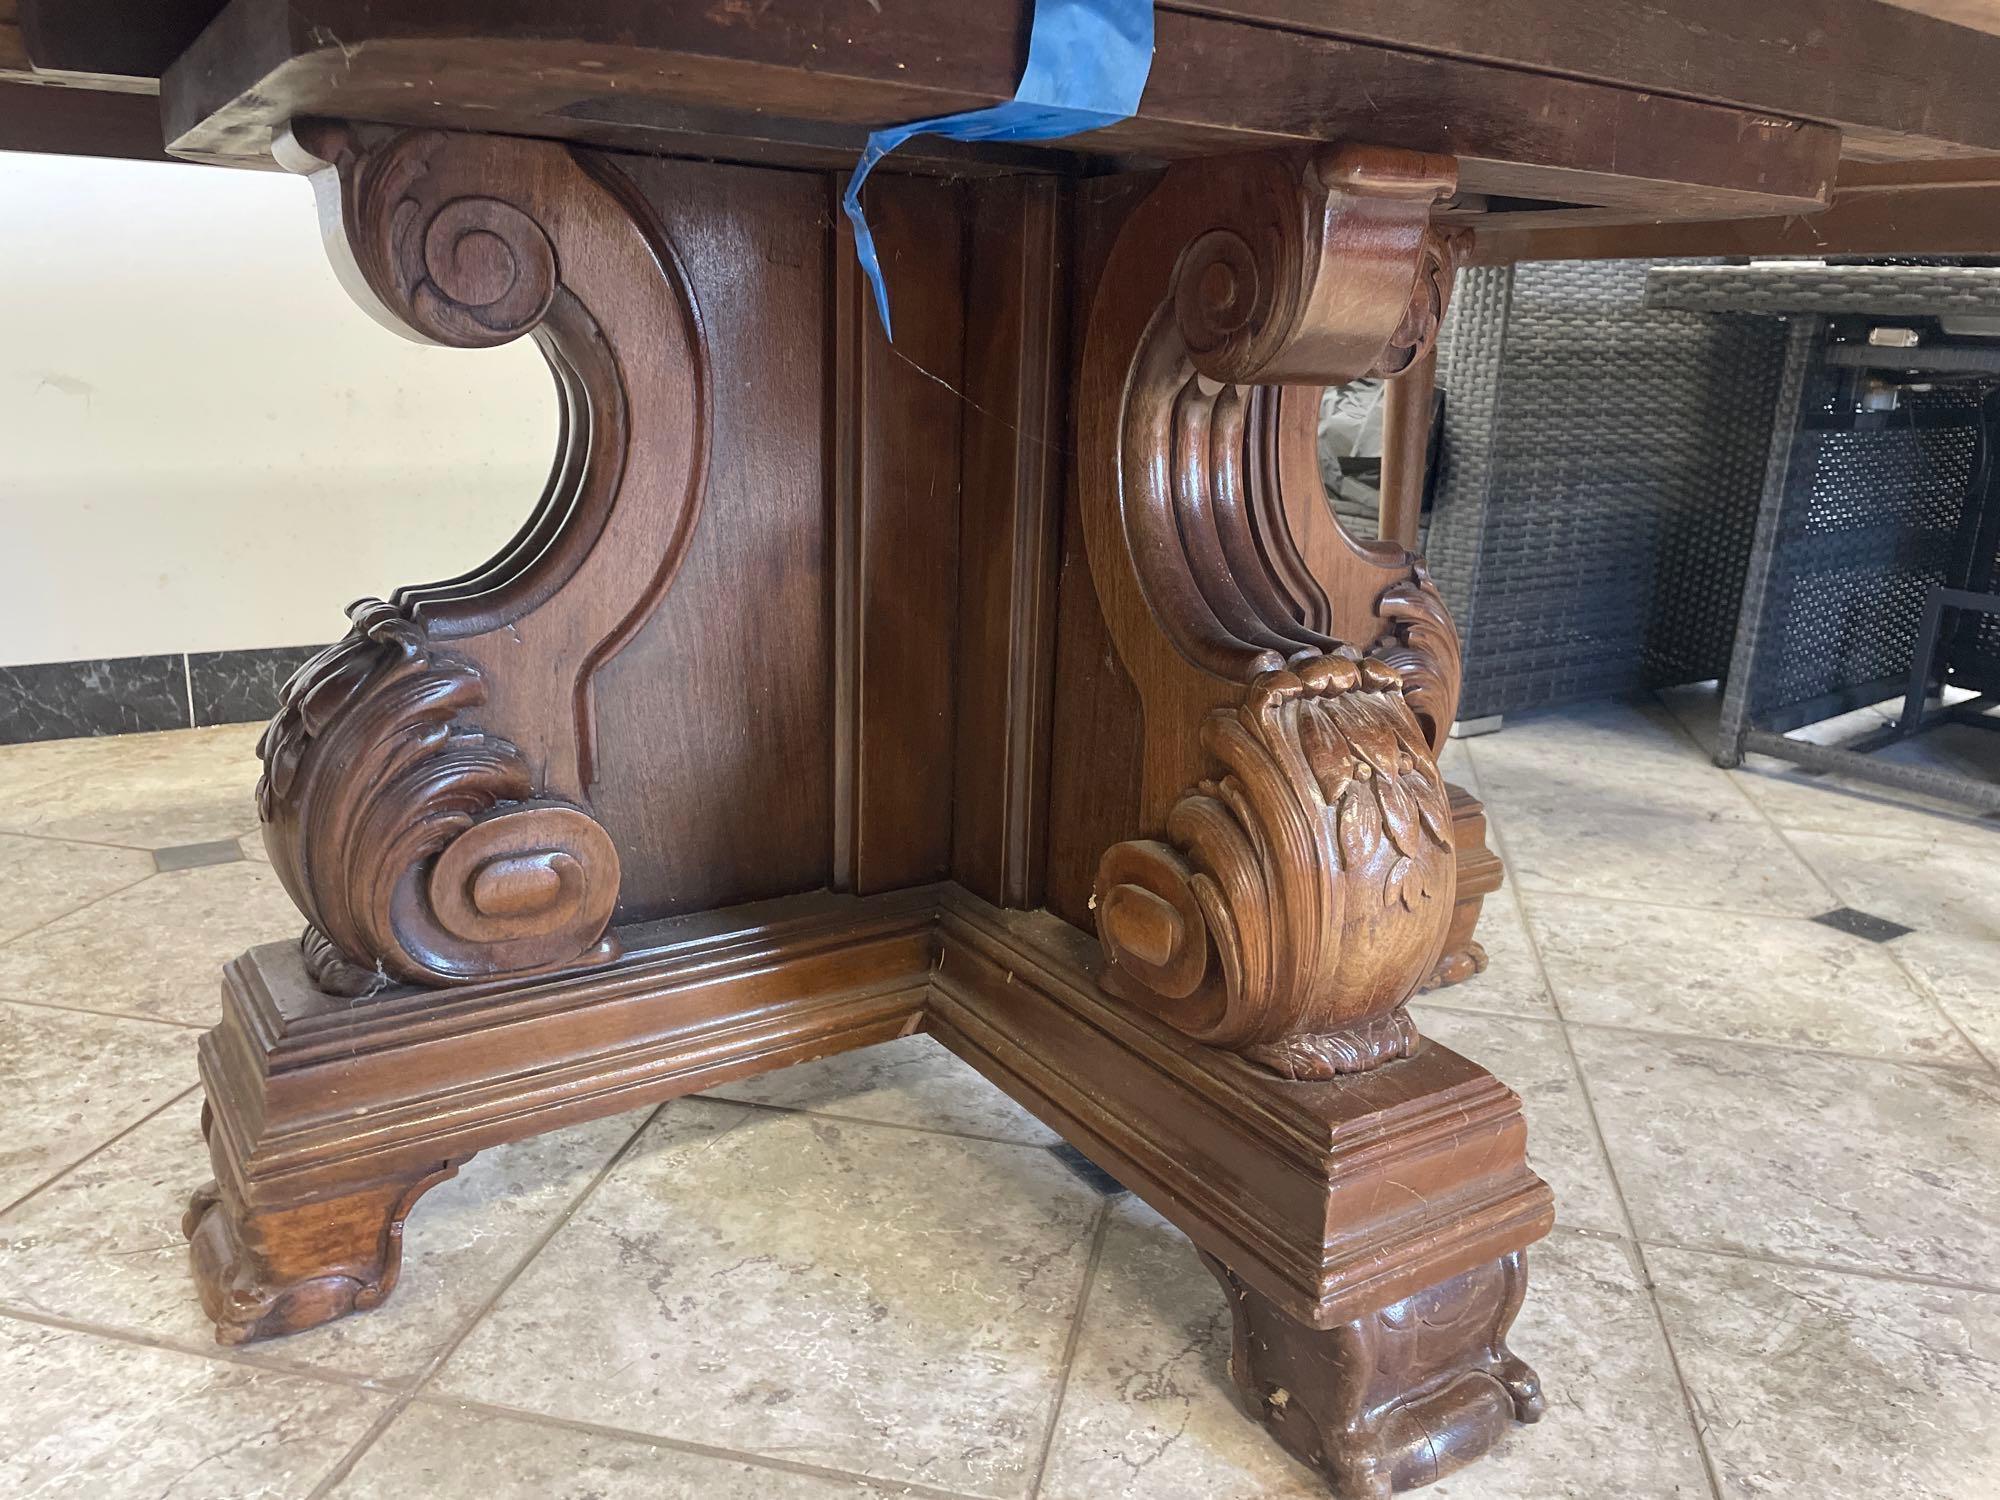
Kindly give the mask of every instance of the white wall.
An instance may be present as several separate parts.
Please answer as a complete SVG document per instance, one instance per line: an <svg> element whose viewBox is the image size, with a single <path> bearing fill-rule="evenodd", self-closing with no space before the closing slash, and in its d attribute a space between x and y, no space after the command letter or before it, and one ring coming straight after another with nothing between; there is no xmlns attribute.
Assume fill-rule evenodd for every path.
<svg viewBox="0 0 2000 1500"><path fill-rule="evenodd" d="M457 573L497 549L529 512L548 470L557 431L552 381L531 343L473 352L422 347L381 328L340 290L321 246L309 184L283 173L0 153L0 665L317 643L339 636L350 599Z"/></svg>

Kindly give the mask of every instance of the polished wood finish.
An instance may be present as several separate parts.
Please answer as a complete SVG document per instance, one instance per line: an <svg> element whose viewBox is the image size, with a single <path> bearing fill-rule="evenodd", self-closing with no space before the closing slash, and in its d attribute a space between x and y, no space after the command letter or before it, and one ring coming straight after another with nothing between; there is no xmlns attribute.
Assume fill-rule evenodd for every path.
<svg viewBox="0 0 2000 1500"><path fill-rule="evenodd" d="M1429 353L1449 292L1454 243L1432 227L1433 210L1456 186L1449 160L1351 148L1177 167L1121 224L1100 275L1082 358L1076 484L1098 614L1137 697L1143 737L1125 836L1098 858L1089 905L1119 992L1192 1035L1297 1078L1360 1071L1408 1055L1417 1039L1402 1004L1439 968L1455 905L1451 810L1434 758L1455 715L1460 662L1449 615L1419 565L1402 547L1330 539L1325 574L1296 550L1290 511L1326 512L1308 427L1284 421L1279 387L1298 385L1316 409L1317 388L1372 372L1400 375ZM1100 802L1116 798L1130 772L1100 778L1087 748L1070 760ZM1077 729L1058 721L1058 751Z"/></svg>
<svg viewBox="0 0 2000 1500"><path fill-rule="evenodd" d="M225 971L224 1022L201 1043L215 1181L196 1192L186 1221L204 1305L226 1344L289 1333L380 1304L393 1289L405 1221L419 1197L480 1149L923 1028L1001 1085L1187 1232L1229 1279L1238 1326L1237 1378L1262 1392L1254 1412L1348 1496L1388 1494L1387 1479L1410 1483L1409 1430L1432 1426L1431 1478L1477 1455L1533 1403L1506 1405L1455 1389L1474 1375L1529 1393L1535 1379L1503 1346L1521 1292L1520 1251L1550 1227L1550 1192L1526 1167L1519 1100L1480 1067L1428 1041L1404 1062L1340 1084L1289 1084L1137 1014L1103 989L1097 945L1049 914L1004 911L951 884L864 898L819 894L622 929L620 959L587 978L502 980L447 992L397 987L354 1004L324 995L288 944L255 949ZM1356 1338L1396 1343L1405 1308L1452 1310L1397 1359L1356 1366L1345 1351ZM1298 1393L1300 1411L1269 1398L1278 1388Z"/></svg>
<svg viewBox="0 0 2000 1500"><path fill-rule="evenodd" d="M912 142L867 193L901 338L882 336L837 206L842 176L870 127L1008 97L1019 74L1030 0L961 8L910 0L786 3L180 0L126 25L104 0L24 0L33 17L0 11L0 124L46 149L119 149L136 115L21 131L18 94L159 107L149 148L312 174L334 264L360 302L401 335L467 348L532 336L548 359L561 426L546 488L498 557L354 607L348 636L301 671L263 742L265 840L309 928L229 966L222 1023L200 1045L213 1181L186 1219L199 1294L225 1343L289 1334L384 1302L426 1191L480 1149L768 1069L927 1028L1184 1229L1216 1274L1236 1325L1233 1378L1250 1412L1350 1500L1438 1478L1541 1410L1537 1380L1506 1344L1551 1195L1527 1168L1519 1101L1486 1071L1417 1034L1405 1002L1482 968L1477 915L1502 876L1477 802L1438 774L1462 669L1450 614L1411 545L1424 374L1457 264L1505 240L1652 221L1810 214L1864 155L1935 160L2000 145L1982 90L2000 43L1859 0L1669 7L1545 0L1525 19L1437 1L1166 0L1150 83L1134 119L1045 147ZM1397 380L1385 535L1350 537L1324 502L1314 443L1320 388L1371 371Z"/></svg>
<svg viewBox="0 0 2000 1500"><path fill-rule="evenodd" d="M620 961L585 979L492 981L447 992L395 987L358 1003L325 993L293 945L259 947L225 970L223 1024L203 1038L200 1053L215 1181L196 1192L186 1220L203 1304L224 1344L294 1332L379 1303L394 1286L403 1219L419 1195L480 1149L913 1030L931 961L934 897L921 890L859 906L853 898L821 896L622 929Z"/></svg>
<svg viewBox="0 0 2000 1500"><path fill-rule="evenodd" d="M1521 260L1769 256L1788 257L2000 254L2000 155L1938 161L1843 164L1829 208L1813 215L1714 221L1633 223L1606 222L1562 223L1560 215L1502 215L1474 218L1478 227L1470 258L1473 263L1494 264Z"/></svg>
<svg viewBox="0 0 2000 1500"><path fill-rule="evenodd" d="M412 125L459 123L458 99L440 100L432 80L449 75L476 87L483 128L641 149L711 152L765 161L850 161L873 124L966 109L1010 97L1021 66L1027 3L941 7L924 0L846 0L782 14L719 9L701 0L602 0L553 12L468 0L389 7L370 0L325 0L309 16L281 0L236 0L166 72L166 136L181 155L259 161L273 129L300 115L336 113ZM1349 137L1458 156L1463 185L1470 191L1721 215L1807 211L1823 202L1838 154L1839 132L1816 123L1403 50L1355 45L1300 30L1166 9L1157 16L1155 64L1137 117L1062 145L1053 166L1082 153L1160 159ZM965 155L920 139L898 154L904 165L962 163Z"/></svg>

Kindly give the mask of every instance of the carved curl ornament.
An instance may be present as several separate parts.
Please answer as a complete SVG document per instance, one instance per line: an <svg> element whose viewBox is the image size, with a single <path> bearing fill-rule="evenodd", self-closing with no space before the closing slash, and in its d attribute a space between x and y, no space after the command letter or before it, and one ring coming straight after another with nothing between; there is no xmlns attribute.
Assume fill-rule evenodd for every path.
<svg viewBox="0 0 2000 1500"><path fill-rule="evenodd" d="M671 241L628 180L554 142L301 121L275 145L283 164L312 176L335 269L362 306L403 336L469 349L533 335L555 372L563 436L537 511L498 556L459 577L354 605L350 634L299 671L261 745L260 802L273 863L310 924L301 946L321 988L353 996L393 984L446 985L592 963L616 956L607 932L619 894L620 860L610 837L586 808L597 775L592 678L652 614L687 553L705 485L709 402L700 317Z"/></svg>
<svg viewBox="0 0 2000 1500"><path fill-rule="evenodd" d="M433 648L422 628L383 600L364 600L351 607L352 632L295 674L258 748L265 767L256 789L272 863L311 924L302 942L309 972L328 992L360 996L394 983L445 984L615 957L616 945L604 937L619 891L619 858L602 826L578 808L535 796L533 779L520 753L504 739L454 723L487 697L478 671Z"/></svg>
<svg viewBox="0 0 2000 1500"><path fill-rule="evenodd" d="M1128 221L1108 263L1086 342L1086 386L1103 389L1122 370L1116 424L1081 422L1087 449L1116 445L1110 495L1086 481L1086 524L1094 574L1127 665L1140 658L1148 681L1187 682L1172 697L1215 696L1201 681L1240 683L1239 696L1205 717L1199 743L1216 770L1169 806L1157 836L1115 844L1099 862L1094 905L1112 988L1181 1030L1293 1078L1364 1070L1408 1054L1417 1038L1403 1005L1438 962L1452 917L1455 873L1449 800L1434 758L1455 715L1461 662L1452 620L1418 559L1357 547L1382 583L1369 634L1352 644L1306 622L1280 486L1303 468L1254 450L1274 429L1244 415L1275 394L1249 385L1328 384L1409 367L1437 336L1453 250L1428 219L1455 179L1448 160L1351 148L1177 168Z"/></svg>

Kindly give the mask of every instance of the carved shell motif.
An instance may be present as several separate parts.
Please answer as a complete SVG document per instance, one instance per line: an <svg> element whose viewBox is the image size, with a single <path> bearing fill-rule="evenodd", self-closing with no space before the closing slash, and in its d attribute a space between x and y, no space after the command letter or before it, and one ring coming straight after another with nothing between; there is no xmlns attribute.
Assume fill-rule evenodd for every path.
<svg viewBox="0 0 2000 1500"><path fill-rule="evenodd" d="M1398 673L1378 658L1307 655L1252 682L1241 706L1215 711L1203 725L1202 742L1224 770L1179 800L1167 819L1167 841L1137 839L1110 848L1099 866L1096 897L1099 932L1113 966L1107 980L1122 993L1203 1042L1238 1051L1289 1076L1321 1076L1371 1067L1407 1053L1416 1036L1400 1008L1435 963L1451 918L1455 879L1448 796Z"/></svg>
<svg viewBox="0 0 2000 1500"><path fill-rule="evenodd" d="M616 956L604 937L618 895L619 859L604 828L578 807L534 797L533 776L518 751L504 739L452 722L486 699L478 671L433 649L422 627L382 600L365 600L350 608L350 635L309 662L287 684L279 711L258 745L265 769L256 789L272 863L311 924L302 944L314 980L331 993L362 995L394 983L451 984Z"/></svg>

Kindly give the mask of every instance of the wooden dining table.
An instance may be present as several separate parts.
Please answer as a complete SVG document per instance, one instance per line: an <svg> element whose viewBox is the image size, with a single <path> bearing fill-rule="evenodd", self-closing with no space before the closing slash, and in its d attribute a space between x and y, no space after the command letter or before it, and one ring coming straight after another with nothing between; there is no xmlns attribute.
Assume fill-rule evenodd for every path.
<svg viewBox="0 0 2000 1500"><path fill-rule="evenodd" d="M1502 881L1478 801L1439 772L1462 684L1453 615L1414 549L1434 339L1462 265L1536 255L1715 254L2000 250L2000 44L1977 7L1850 0L1160 0L1145 91L1127 119L1050 142L908 141L863 196L896 314L885 336L840 202L870 131L1011 98L1035 21L1031 0L0 0L0 148L157 158L309 175L334 267L358 302L404 337L469 349L532 337L547 358L562 424L545 491L498 556L351 606L347 636L299 671L261 742L263 838L305 929L231 961L200 1057L213 1174L186 1214L195 1287L224 1344L277 1337L385 1303L421 1196L481 1149L919 1031L968 1061L1187 1234L1233 1311L1232 1377L1247 1413L1351 1500L1435 1480L1543 1411L1539 1377L1506 1343L1556 1205L1527 1163L1520 1100L1482 1066L1420 1035L1405 1003L1480 971L1479 905ZM1314 450L1320 390L1373 374L1389 381L1380 535L1351 535L1327 507Z"/></svg>

